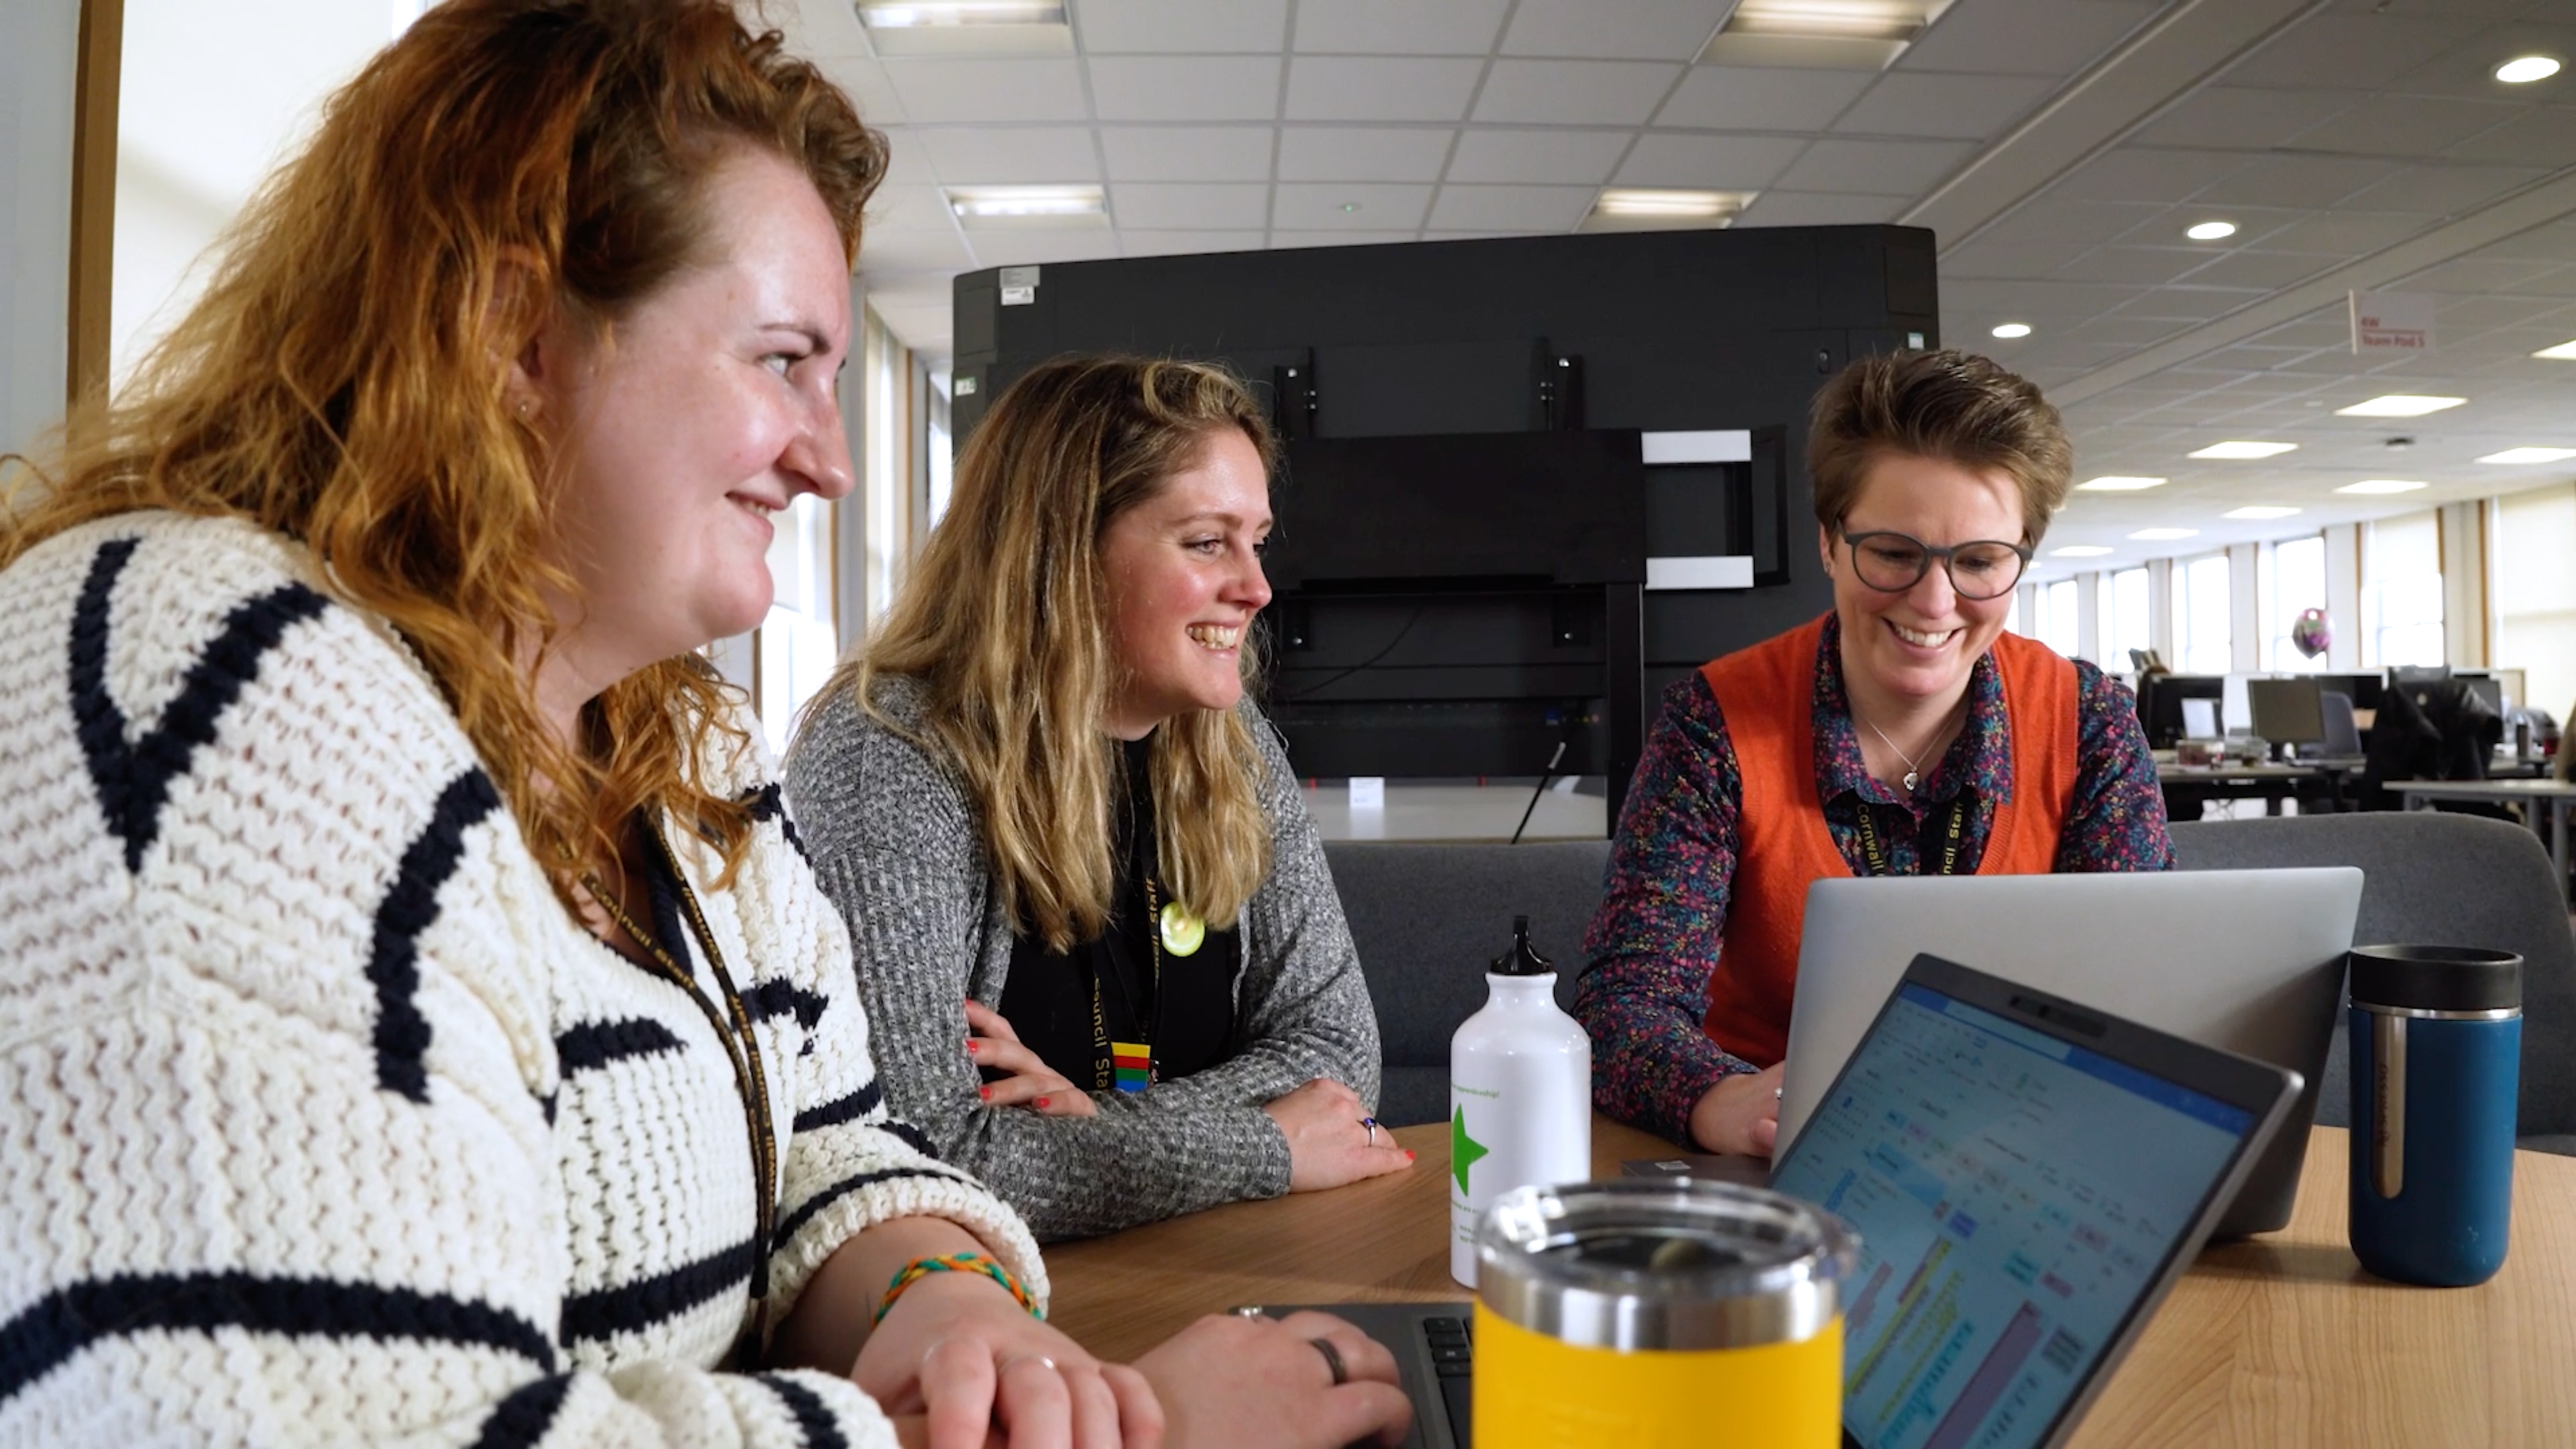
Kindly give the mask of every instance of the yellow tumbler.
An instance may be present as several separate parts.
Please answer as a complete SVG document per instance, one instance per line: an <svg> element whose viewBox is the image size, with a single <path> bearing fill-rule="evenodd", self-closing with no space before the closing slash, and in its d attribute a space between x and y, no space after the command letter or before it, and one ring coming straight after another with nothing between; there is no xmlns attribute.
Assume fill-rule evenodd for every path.
<svg viewBox="0 0 2576 1449"><path fill-rule="evenodd" d="M1477 1449L1548 1449L1597 1444L1633 1449L1683 1449L1723 1440L1786 1449L1837 1449L1841 1442L1842 1331L1838 1286L1855 1261L1859 1238L1837 1218L1805 1202L1760 1189L1696 1180L1637 1179L1515 1190L1496 1200L1479 1226L1473 1419Z"/></svg>

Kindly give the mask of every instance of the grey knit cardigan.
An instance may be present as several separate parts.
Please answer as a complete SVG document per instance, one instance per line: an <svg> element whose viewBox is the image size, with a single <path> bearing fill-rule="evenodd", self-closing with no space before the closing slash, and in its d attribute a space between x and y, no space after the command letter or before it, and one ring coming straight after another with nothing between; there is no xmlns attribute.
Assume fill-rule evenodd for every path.
<svg viewBox="0 0 2576 1449"><path fill-rule="evenodd" d="M1002 997L1015 939L990 873L978 808L954 772L920 746L921 691L912 679L880 676L873 697L902 733L869 716L847 692L818 704L788 753L784 786L820 882L847 922L879 1076L895 1115L922 1127L945 1159L974 1173L1024 1216L1042 1241L1095 1235L1240 1199L1276 1196L1288 1190L1291 1164L1284 1137L1260 1106L1318 1076L1340 1080L1374 1105L1382 1067L1375 1015L1317 833L1272 727L1247 700L1241 710L1263 754L1262 802L1272 824L1272 869L1241 917L1242 963L1233 990L1242 1054L1199 1073L1134 1094L1096 1091L1097 1116L1073 1119L981 1103L977 1069L964 1050L963 998L996 1006Z"/></svg>

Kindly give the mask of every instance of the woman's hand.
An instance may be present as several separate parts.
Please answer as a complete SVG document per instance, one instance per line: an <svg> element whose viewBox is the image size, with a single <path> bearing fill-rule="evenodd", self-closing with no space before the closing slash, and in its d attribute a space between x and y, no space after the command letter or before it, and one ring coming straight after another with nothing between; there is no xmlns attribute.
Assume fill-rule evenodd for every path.
<svg viewBox="0 0 2576 1449"><path fill-rule="evenodd" d="M1352 1088L1328 1078L1317 1078L1263 1106L1283 1133L1291 1155L1291 1192L1327 1189L1409 1167L1414 1154L1395 1144L1390 1130L1372 1127L1367 1111Z"/></svg>
<svg viewBox="0 0 2576 1449"><path fill-rule="evenodd" d="M1022 1044L1010 1024L1001 1014L969 998L964 1007L970 1034L966 1046L971 1060L979 1067L996 1069L1012 1074L981 1088L986 1105L1027 1105L1044 1115L1091 1116L1097 1112L1092 1098L1047 1065L1035 1051Z"/></svg>
<svg viewBox="0 0 2576 1449"><path fill-rule="evenodd" d="M868 1337L850 1377L892 1417L923 1415L930 1449L983 1449L989 1441L1014 1446L1071 1446L1075 1449L1153 1449L1164 1442L1165 1415L1152 1384L1133 1367L1101 1363L1067 1336L1030 1316L1004 1289L980 1273L934 1273L912 1284Z"/></svg>
<svg viewBox="0 0 2576 1449"><path fill-rule="evenodd" d="M1762 1072L1732 1074L1720 1079L1693 1107L1688 1125L1694 1142L1708 1151L1768 1156L1774 1153L1778 1129L1779 1091L1785 1064L1776 1064Z"/></svg>
<svg viewBox="0 0 2576 1449"><path fill-rule="evenodd" d="M1281 1320L1223 1315L1203 1318L1135 1361L1161 1399L1170 1446L1179 1449L1220 1444L1225 1449L1331 1449L1372 1438L1384 1446L1401 1443L1411 1415L1391 1352L1345 1321L1322 1313L1300 1312ZM1338 1378L1314 1339L1331 1342L1345 1373Z"/></svg>

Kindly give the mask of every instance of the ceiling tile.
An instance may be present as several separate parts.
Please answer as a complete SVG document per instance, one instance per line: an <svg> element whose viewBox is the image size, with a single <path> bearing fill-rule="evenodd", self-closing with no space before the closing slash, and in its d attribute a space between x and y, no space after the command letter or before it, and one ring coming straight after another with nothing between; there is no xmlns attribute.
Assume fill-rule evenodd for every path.
<svg viewBox="0 0 2576 1449"><path fill-rule="evenodd" d="M1119 254L1114 233L1105 229L1065 232L1039 231L1000 231L976 233L971 243L980 268L1105 259Z"/></svg>
<svg viewBox="0 0 2576 1449"><path fill-rule="evenodd" d="M2051 196L2126 202L2180 202L2196 195L2211 185L2252 163L2248 155L2221 151L2123 146L2086 163L2051 187Z"/></svg>
<svg viewBox="0 0 2576 1449"><path fill-rule="evenodd" d="M2097 244L2123 238L2166 212L2158 205L2068 198L2050 192L2018 208L1980 234L1980 239L1992 239L2028 245Z"/></svg>
<svg viewBox="0 0 2576 1449"><path fill-rule="evenodd" d="M1438 181L1455 132L1446 128L1412 128L1408 129L1292 126L1282 131L1277 174L1284 181Z"/></svg>
<svg viewBox="0 0 2576 1449"><path fill-rule="evenodd" d="M870 229L864 230L859 269L863 278L877 273L936 270L963 270L974 263L964 242L953 229L946 231L884 231Z"/></svg>
<svg viewBox="0 0 2576 1449"><path fill-rule="evenodd" d="M2012 73L2064 77L2080 71L2163 7L2158 0L1958 0L1896 61L1897 69Z"/></svg>
<svg viewBox="0 0 2576 1449"><path fill-rule="evenodd" d="M847 91L856 103L863 118L872 125L900 124L907 119L901 100L881 64L876 60L859 56L832 56L817 59L816 63L826 76Z"/></svg>
<svg viewBox="0 0 2576 1449"><path fill-rule="evenodd" d="M1808 226L1889 223L1913 201L1913 197L1840 193L1802 193L1786 191L1766 191L1737 220L1739 226Z"/></svg>
<svg viewBox="0 0 2576 1449"><path fill-rule="evenodd" d="M1657 126L1790 132L1822 130L1873 83L1875 77L1859 72L1714 66L1693 66L1654 119Z"/></svg>
<svg viewBox="0 0 2576 1449"><path fill-rule="evenodd" d="M885 231L930 231L953 233L956 229L946 201L937 187L924 184L898 185L891 184L878 187L864 211L864 227L870 233Z"/></svg>
<svg viewBox="0 0 2576 1449"><path fill-rule="evenodd" d="M2371 255L2423 231L2430 223L2425 216L2338 208L2332 211L2313 213L2257 237L2248 245L2255 249L2335 254L2352 260Z"/></svg>
<svg viewBox="0 0 2576 1449"><path fill-rule="evenodd" d="M2125 246L2101 246L2050 271L2049 275L2063 280L2111 282L2147 286L2166 284L2212 261L2210 254L2179 247Z"/></svg>
<svg viewBox="0 0 2576 1449"><path fill-rule="evenodd" d="M1258 184L1221 184L1116 183L1110 187L1110 202L1116 224L1121 228L1210 230L1266 227L1270 187Z"/></svg>
<svg viewBox="0 0 2576 1449"><path fill-rule="evenodd" d="M885 180L887 184L934 185L938 179L928 152L923 146L920 132L910 127L886 127L879 130L888 143L888 167Z"/></svg>
<svg viewBox="0 0 2576 1449"><path fill-rule="evenodd" d="M2238 251L2212 259L2183 279L2193 286L2246 286L2278 291L2342 264L2346 259L2319 255L2278 252Z"/></svg>
<svg viewBox="0 0 2576 1449"><path fill-rule="evenodd" d="M1440 229L1551 233L1571 231L1587 212L1597 192L1593 187L1522 185L1451 185L1441 188L1430 215L1429 225Z"/></svg>
<svg viewBox="0 0 2576 1449"><path fill-rule="evenodd" d="M1530 122L1579 125L1643 125L1684 68L1678 65L1625 61L1564 60L1495 60L1477 102L1474 119L1489 122Z"/></svg>
<svg viewBox="0 0 2576 1449"><path fill-rule="evenodd" d="M1374 183L1283 183L1276 188L1270 222L1274 229L1361 231L1416 230L1422 225L1433 189L1429 184L1409 185Z"/></svg>
<svg viewBox="0 0 2576 1449"><path fill-rule="evenodd" d="M1974 146L1956 142L1827 139L1815 142L1777 183L1789 191L1867 193L1912 199L1930 191L1974 151Z"/></svg>
<svg viewBox="0 0 2576 1449"><path fill-rule="evenodd" d="M1268 126L1195 126L1133 127L1105 126L1099 132L1110 181L1267 181L1271 171L1275 132Z"/></svg>
<svg viewBox="0 0 2576 1449"><path fill-rule="evenodd" d="M1276 54L1287 35L1286 0L1092 0L1077 0L1071 14L1082 51L1093 56L1126 52L1255 53Z"/></svg>
<svg viewBox="0 0 2576 1449"><path fill-rule="evenodd" d="M2165 318L2197 322L2208 321L2263 298L2266 294L2258 289L2176 285L2152 289L2117 309L2118 314L2127 317Z"/></svg>
<svg viewBox="0 0 2576 1449"><path fill-rule="evenodd" d="M1773 184L1809 144L1802 138L1716 135L1693 133L1652 133L1640 137L1616 175L1619 185L1758 190Z"/></svg>
<svg viewBox="0 0 2576 1449"><path fill-rule="evenodd" d="M2376 89L2467 42L2483 25L2473 18L2435 17L2314 12L2276 33L2270 42L2227 71L2228 84L2288 87L2312 85L2324 77L2341 87Z"/></svg>
<svg viewBox="0 0 2576 1449"><path fill-rule="evenodd" d="M2362 92L2343 90L2271 90L2237 86L2211 86L2189 95L2137 133L2134 141L2145 146L2260 151L2284 145L2292 138L2369 100Z"/></svg>
<svg viewBox="0 0 2576 1449"><path fill-rule="evenodd" d="M1364 231L1309 231L1275 230L1270 234L1272 248L1285 249L1357 245L1381 245L1412 240L1414 234L1409 231L1376 232Z"/></svg>
<svg viewBox="0 0 2576 1449"><path fill-rule="evenodd" d="M1118 234L1123 255L1134 257L1261 250L1265 243L1265 232L1257 230L1144 230L1121 228Z"/></svg>
<svg viewBox="0 0 2576 1449"><path fill-rule="evenodd" d="M2046 274L2080 256L2086 248L2079 244L2059 241L2022 242L2003 239L1987 234L1941 253L1938 266L1942 278L2013 278Z"/></svg>
<svg viewBox="0 0 2576 1449"><path fill-rule="evenodd" d="M955 121L981 123L1088 120L1078 62L1071 59L1002 59L904 58L881 62L898 93L908 121L923 123Z"/></svg>
<svg viewBox="0 0 2576 1449"><path fill-rule="evenodd" d="M2444 154L2462 162L2556 169L2576 157L2576 106L2554 105L2523 108L2494 128L2458 142Z"/></svg>
<svg viewBox="0 0 2576 1449"><path fill-rule="evenodd" d="M2531 85L2513 85L2494 80L2492 69L2507 57L2538 52L2565 58L2576 56L2576 6L2562 0L2531 7L2521 19L2474 36L2468 44L2429 58L2424 64L2403 74L2391 88L2410 94L2503 100L2520 105L2534 101ZM2564 75L2553 84L2565 86Z"/></svg>
<svg viewBox="0 0 2576 1449"><path fill-rule="evenodd" d="M2428 157L2516 118L2521 109L2501 102L2381 95L2298 136L2291 149L2351 155Z"/></svg>
<svg viewBox="0 0 2576 1449"><path fill-rule="evenodd" d="M1444 178L1452 182L1599 183L1606 180L1632 138L1628 131L1494 128L1477 127L1461 135Z"/></svg>
<svg viewBox="0 0 2576 1449"><path fill-rule="evenodd" d="M1995 136L2057 88L2053 80L2013 76L1894 72L1883 76L1834 122L1834 131L1910 137L1985 139Z"/></svg>
<svg viewBox="0 0 2576 1449"><path fill-rule="evenodd" d="M1281 60L1275 56L1259 57L1099 57L1088 61L1096 114L1104 121L1196 121L1269 120L1277 114Z"/></svg>
<svg viewBox="0 0 2576 1449"><path fill-rule="evenodd" d="M1389 55L1485 55L1493 49L1510 0L1404 0L1401 4L1380 0L1299 0L1293 48L1300 53L1339 53Z"/></svg>
<svg viewBox="0 0 2576 1449"><path fill-rule="evenodd" d="M1050 127L937 127L919 131L918 139L943 185L1094 182L1102 179L1090 129L1084 127L1058 126Z"/></svg>
<svg viewBox="0 0 2576 1449"><path fill-rule="evenodd" d="M1316 57L1299 55L1290 62L1286 115L1293 120L1354 121L1462 121L1485 63L1470 59L1401 59L1370 57Z"/></svg>
<svg viewBox="0 0 2576 1449"><path fill-rule="evenodd" d="M1732 0L1628 0L1606 5L1597 0L1520 0L1501 47L1503 54L1525 56L1623 58L1687 62L1695 58L1733 7Z"/></svg>
<svg viewBox="0 0 2576 1449"><path fill-rule="evenodd" d="M2458 216L2484 207L2547 174L2531 168L2457 165L2419 165L2394 172L2386 180L2353 193L2343 204L2354 208L2412 212L2425 215Z"/></svg>

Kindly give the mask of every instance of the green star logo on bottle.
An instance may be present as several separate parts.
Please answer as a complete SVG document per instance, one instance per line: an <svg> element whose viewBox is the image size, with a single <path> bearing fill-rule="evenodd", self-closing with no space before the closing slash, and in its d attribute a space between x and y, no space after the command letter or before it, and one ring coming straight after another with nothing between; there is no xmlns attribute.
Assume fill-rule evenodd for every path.
<svg viewBox="0 0 2576 1449"><path fill-rule="evenodd" d="M1470 1170L1474 1164L1488 1154L1490 1149L1470 1136L1465 1125L1463 1104L1453 1110L1452 1139L1452 1166L1453 1176L1461 1193L1468 1194Z"/></svg>

